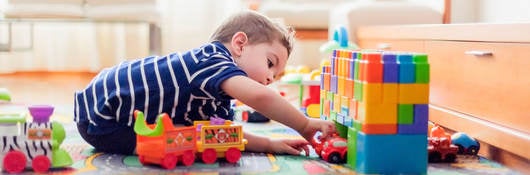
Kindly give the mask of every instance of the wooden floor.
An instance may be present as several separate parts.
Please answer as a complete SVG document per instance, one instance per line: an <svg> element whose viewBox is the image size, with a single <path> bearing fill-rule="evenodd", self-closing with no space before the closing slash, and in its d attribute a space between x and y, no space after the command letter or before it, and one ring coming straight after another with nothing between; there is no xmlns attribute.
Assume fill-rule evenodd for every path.
<svg viewBox="0 0 530 175"><path fill-rule="evenodd" d="M77 72L16 72L18 73L0 74L0 88L6 88L10 91L12 103L19 104L24 104L28 105L35 104L62 105L73 105L73 95L75 91L84 88L97 73Z"/></svg>

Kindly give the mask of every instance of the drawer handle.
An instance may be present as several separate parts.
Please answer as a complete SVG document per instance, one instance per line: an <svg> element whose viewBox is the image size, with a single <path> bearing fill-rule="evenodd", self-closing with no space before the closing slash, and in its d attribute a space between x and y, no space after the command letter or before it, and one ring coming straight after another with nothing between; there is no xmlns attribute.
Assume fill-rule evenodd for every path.
<svg viewBox="0 0 530 175"><path fill-rule="evenodd" d="M478 57L483 56L491 56L494 54L490 51L482 51L472 50L470 51L465 51L465 54L469 55L478 56Z"/></svg>
<svg viewBox="0 0 530 175"><path fill-rule="evenodd" d="M377 48L381 50L386 50L391 48L391 44L387 43L379 43L378 45L377 43Z"/></svg>

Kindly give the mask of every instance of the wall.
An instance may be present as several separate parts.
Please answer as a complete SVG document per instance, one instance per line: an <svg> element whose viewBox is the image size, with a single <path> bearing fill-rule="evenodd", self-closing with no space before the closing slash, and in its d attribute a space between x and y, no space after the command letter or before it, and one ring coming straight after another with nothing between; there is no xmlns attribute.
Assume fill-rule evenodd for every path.
<svg viewBox="0 0 530 175"><path fill-rule="evenodd" d="M134 59L150 55L148 46L149 32L147 23L87 23L71 22L73 20L64 20L69 22L41 22L35 23L33 31L30 30L28 23L17 23L13 29L13 34L14 45L18 47L29 47L31 32L33 36L33 49L29 50L8 52L0 52L0 73L6 73L18 71L88 71L97 72L103 68L111 66L125 60ZM244 7L242 1L232 0L223 1L211 0L157 0L161 14L161 54L163 55L177 51L182 51L196 47L208 41L210 34L223 19L232 13ZM0 20L0 44L5 44L8 39L8 24ZM0 0L0 10L5 8L5 0Z"/></svg>

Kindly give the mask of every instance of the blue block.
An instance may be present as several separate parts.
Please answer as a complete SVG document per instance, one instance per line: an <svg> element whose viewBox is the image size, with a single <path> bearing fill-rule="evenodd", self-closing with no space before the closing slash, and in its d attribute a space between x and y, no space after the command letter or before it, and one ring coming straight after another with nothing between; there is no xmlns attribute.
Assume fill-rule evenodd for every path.
<svg viewBox="0 0 530 175"><path fill-rule="evenodd" d="M392 53L388 53L384 52L382 56L383 64L383 82L386 83L397 83L398 81L398 75L399 71L398 69L397 58L396 54Z"/></svg>
<svg viewBox="0 0 530 175"><path fill-rule="evenodd" d="M357 145L356 172L364 174L427 174L427 134L411 135L367 135L361 132L357 132Z"/></svg>
<svg viewBox="0 0 530 175"><path fill-rule="evenodd" d="M335 75L331 75L331 80L330 85L331 91L335 94L339 93L338 92L338 77Z"/></svg>
<svg viewBox="0 0 530 175"><path fill-rule="evenodd" d="M412 124L398 124L398 134L427 134L428 130L428 104L414 104L413 111L414 109L413 116L413 120L414 120Z"/></svg>
<svg viewBox="0 0 530 175"><path fill-rule="evenodd" d="M351 128L352 126L353 128L353 119L351 117L347 116L344 118L344 125Z"/></svg>
<svg viewBox="0 0 530 175"><path fill-rule="evenodd" d="M412 59L413 58L411 54L399 54L398 56L397 54L397 59L398 65L399 77L398 79L399 83L415 83L415 76L416 74L415 69L415 65L413 64Z"/></svg>
<svg viewBox="0 0 530 175"><path fill-rule="evenodd" d="M337 116L335 121L343 125L345 125L344 122L344 115L340 114L342 113L337 113L337 115L335 116Z"/></svg>

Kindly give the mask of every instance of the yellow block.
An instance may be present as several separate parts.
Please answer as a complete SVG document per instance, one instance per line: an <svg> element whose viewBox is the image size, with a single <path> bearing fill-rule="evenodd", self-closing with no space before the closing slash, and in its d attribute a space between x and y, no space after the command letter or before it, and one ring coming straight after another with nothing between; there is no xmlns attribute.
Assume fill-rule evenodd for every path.
<svg viewBox="0 0 530 175"><path fill-rule="evenodd" d="M348 108L349 110L349 100L350 98L346 96L342 96L341 101L341 105L340 114L344 115L348 115L349 112Z"/></svg>
<svg viewBox="0 0 530 175"><path fill-rule="evenodd" d="M318 104L311 104L306 108L306 112L309 117L316 118L320 118L319 113L320 115L320 105Z"/></svg>
<svg viewBox="0 0 530 175"><path fill-rule="evenodd" d="M383 88L382 83L364 83L363 91L362 96L363 102L368 103L381 103L382 101L382 91L383 93L382 86Z"/></svg>
<svg viewBox="0 0 530 175"><path fill-rule="evenodd" d="M338 76L337 81L338 81L337 84L337 93L340 95L344 95L345 84L345 80L344 77L340 76Z"/></svg>
<svg viewBox="0 0 530 175"><path fill-rule="evenodd" d="M393 103L373 103L359 102L358 105L358 115L359 119L362 124L397 124L397 104Z"/></svg>
<svg viewBox="0 0 530 175"><path fill-rule="evenodd" d="M354 120L358 120L357 109L357 101L353 98L351 98L349 104L349 116Z"/></svg>
<svg viewBox="0 0 530 175"><path fill-rule="evenodd" d="M396 83L383 83L382 86L382 103L398 103L398 84Z"/></svg>
<svg viewBox="0 0 530 175"><path fill-rule="evenodd" d="M399 84L398 87L398 102L401 104L428 104L429 102L429 84Z"/></svg>
<svg viewBox="0 0 530 175"><path fill-rule="evenodd" d="M334 94L333 106L333 110L331 111L338 113L340 112L341 104L341 102L340 104L341 100L340 95L336 94Z"/></svg>

